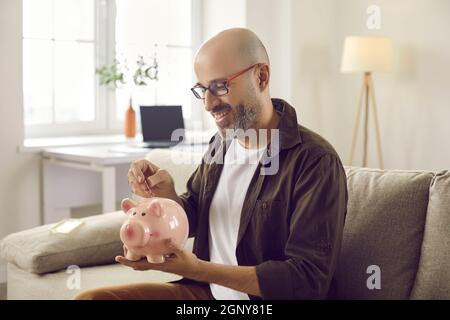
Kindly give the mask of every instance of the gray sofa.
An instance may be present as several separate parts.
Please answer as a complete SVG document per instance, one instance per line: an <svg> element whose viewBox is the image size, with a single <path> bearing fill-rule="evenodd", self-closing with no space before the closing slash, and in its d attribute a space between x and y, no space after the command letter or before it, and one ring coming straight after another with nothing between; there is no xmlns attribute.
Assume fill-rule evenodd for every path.
<svg viewBox="0 0 450 320"><path fill-rule="evenodd" d="M450 299L450 172L383 170L353 167L347 167L349 198L348 209L340 258L329 297L335 299ZM83 226L75 233L69 236L54 235L48 231L49 225L39 227L10 235L1 242L0 251L3 258L8 261L8 276L7 293L8 299L70 299L83 290L100 286L137 282L154 281L165 282L179 279L179 276L157 271L133 271L114 262L114 257L122 251L118 232L124 217L121 211L85 218ZM146 157L169 171L174 178L177 192L181 193L188 178L201 159L201 154L183 154L166 150L154 150ZM192 238L187 246L192 249Z"/></svg>

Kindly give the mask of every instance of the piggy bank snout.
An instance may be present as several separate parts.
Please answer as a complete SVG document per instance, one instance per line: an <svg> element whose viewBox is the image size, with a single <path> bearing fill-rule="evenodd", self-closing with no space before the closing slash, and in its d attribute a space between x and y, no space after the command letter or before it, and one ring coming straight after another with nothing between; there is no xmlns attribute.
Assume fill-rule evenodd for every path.
<svg viewBox="0 0 450 320"><path fill-rule="evenodd" d="M143 246L147 243L149 239L150 231L147 227L144 227L141 223L134 221L131 221L124 223L121 229L121 237L123 242L128 245L133 246Z"/></svg>

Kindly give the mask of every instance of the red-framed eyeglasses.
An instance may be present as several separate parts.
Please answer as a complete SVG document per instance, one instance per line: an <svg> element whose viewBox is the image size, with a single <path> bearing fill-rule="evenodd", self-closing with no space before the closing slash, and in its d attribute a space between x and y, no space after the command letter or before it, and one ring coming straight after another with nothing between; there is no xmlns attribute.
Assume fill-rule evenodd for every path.
<svg viewBox="0 0 450 320"><path fill-rule="evenodd" d="M228 94L229 90L228 86L230 82L251 69L260 64L261 63L256 63L247 68L240 71L230 76L225 79L217 80L211 82L208 87L205 87L200 84L196 84L191 90L196 98L201 99L205 99L205 94L208 89L214 96L222 96Z"/></svg>

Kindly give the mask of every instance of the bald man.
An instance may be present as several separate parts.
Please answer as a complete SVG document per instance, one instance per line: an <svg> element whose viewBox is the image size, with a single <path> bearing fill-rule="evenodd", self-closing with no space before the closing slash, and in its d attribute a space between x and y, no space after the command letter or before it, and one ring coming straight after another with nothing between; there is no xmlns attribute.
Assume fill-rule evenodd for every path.
<svg viewBox="0 0 450 320"><path fill-rule="evenodd" d="M193 252L185 251L167 239L166 246L172 254L163 264L152 264L144 260L136 262L126 260L122 255L116 258L118 262L137 270L160 270L181 275L182 280L164 284L148 283L94 289L81 294L78 299L319 299L327 297L339 253L347 205L347 191L345 171L337 154L331 145L320 136L298 124L295 109L282 99L271 99L269 90L270 64L266 50L257 36L251 30L238 28L223 31L204 43L196 54L194 65L197 82L191 90L197 99L203 99L204 109L214 117L219 132L212 138L202 161L187 183L187 192L177 195L169 172L144 159L131 164L128 176L132 192L144 197L158 196L173 199L183 206L189 218L191 236L195 237Z"/></svg>

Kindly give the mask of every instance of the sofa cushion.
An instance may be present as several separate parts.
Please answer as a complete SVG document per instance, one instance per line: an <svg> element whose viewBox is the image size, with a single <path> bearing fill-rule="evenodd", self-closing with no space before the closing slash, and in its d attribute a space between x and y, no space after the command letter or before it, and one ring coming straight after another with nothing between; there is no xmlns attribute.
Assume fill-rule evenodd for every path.
<svg viewBox="0 0 450 320"><path fill-rule="evenodd" d="M86 290L100 287L122 285L126 284L152 282L167 282L179 280L181 277L174 274L153 270L141 271L136 271L130 268L117 263L107 265L86 267L79 270L80 279L79 283L72 281L76 271L73 269L47 273L41 275L30 273L20 269L12 264L8 264L8 271L7 296L8 300L61 300L72 299L78 294ZM79 288L75 285L79 284Z"/></svg>
<svg viewBox="0 0 450 320"><path fill-rule="evenodd" d="M114 261L115 256L123 252L122 245L119 234L120 228L125 218L124 212L119 211L110 213L83 218L84 224L72 233L67 235L53 233L48 229L54 224L46 225L11 234L5 238L0 243L0 253L2 258L22 269L26 271L39 274L59 270L71 265L85 266L110 263Z"/></svg>
<svg viewBox="0 0 450 320"><path fill-rule="evenodd" d="M437 174L433 180L430 189L430 197L429 201L420 261L416 281L411 298L414 299L450 299L450 172L445 171Z"/></svg>
<svg viewBox="0 0 450 320"><path fill-rule="evenodd" d="M428 200L428 192L433 173L420 171L380 170L364 168L346 167L349 195L348 208L340 257L334 279L334 293L332 297L340 299L408 299L413 286L418 266ZM367 283L370 276L370 284L376 277L376 271L369 266L378 266L380 270L380 289L375 288L369 289Z"/></svg>

